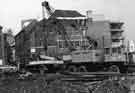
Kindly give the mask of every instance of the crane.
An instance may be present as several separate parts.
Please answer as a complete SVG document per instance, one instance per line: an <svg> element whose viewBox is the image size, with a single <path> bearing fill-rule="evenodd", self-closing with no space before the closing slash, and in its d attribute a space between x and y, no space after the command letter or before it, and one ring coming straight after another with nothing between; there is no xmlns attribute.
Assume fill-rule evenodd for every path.
<svg viewBox="0 0 135 93"><path fill-rule="evenodd" d="M51 21L48 23L54 25L52 26L57 26L56 29L57 27L56 31L61 35L65 42L65 46L68 46L69 50L74 51L72 50L76 50L75 49L69 38L67 33L65 29L63 24L62 23L62 19L61 21L57 19L53 19L51 20L52 19L48 20ZM53 14L54 10L54 7L53 9L47 1L43 1L45 2L42 2L42 6L46 8L48 15L52 16L51 15ZM44 12L43 11L43 13L44 13Z"/></svg>
<svg viewBox="0 0 135 93"><path fill-rule="evenodd" d="M70 39L68 35L62 22L62 20L54 19L53 20L53 24L56 25L57 25L57 30L56 31L61 35L63 40L64 40L65 44L65 46L67 46L70 51L74 51L75 49L73 44Z"/></svg>
<svg viewBox="0 0 135 93"><path fill-rule="evenodd" d="M43 18L45 18L45 13L44 6L47 11L48 16L51 16L55 10L55 9L50 6L50 5L47 1L43 1L45 2L42 2L42 8L43 14Z"/></svg>

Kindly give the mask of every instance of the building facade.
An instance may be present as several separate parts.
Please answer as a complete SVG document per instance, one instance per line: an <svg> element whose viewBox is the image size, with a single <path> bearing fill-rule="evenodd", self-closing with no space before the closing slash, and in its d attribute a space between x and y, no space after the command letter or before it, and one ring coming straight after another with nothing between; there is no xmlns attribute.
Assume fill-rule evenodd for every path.
<svg viewBox="0 0 135 93"><path fill-rule="evenodd" d="M40 21L36 22L35 21L31 22L28 26L23 28L15 37L16 45L15 44L16 52L16 58L23 63L27 62L30 60L38 60L39 57L38 56L42 54L45 54L49 56L55 57L64 53L69 53L70 49L73 48L80 49L80 47L88 46L88 41L85 37L84 39L84 34L86 31L86 23L87 21L85 16L80 14L79 12L70 10L55 10L55 11L49 19L44 19Z"/></svg>
<svg viewBox="0 0 135 93"><path fill-rule="evenodd" d="M96 49L104 50L105 55L109 55L108 59L110 59L110 56L114 55L117 56L118 54L122 54L123 48L123 43L124 39L122 33L123 35L122 25L124 24L120 22L111 22L108 20L93 20L92 22L92 18L88 16L81 15L79 12L71 10L55 10L55 12L51 15L49 19L44 19L40 21L33 21L27 26L22 29L15 37L16 45L15 44L16 55L16 59L20 61L22 63L28 62L31 60L38 60L40 59L40 55L45 55L53 57L57 57L62 55L71 53L71 50L74 49L80 50L83 49L91 49L91 42L94 41L96 42ZM92 40L90 40L85 37L88 37Z"/></svg>
<svg viewBox="0 0 135 93"><path fill-rule="evenodd" d="M95 19L90 23L88 25L87 35L96 40L97 40L98 44L98 48L104 50L105 59L108 61L110 60L114 61L114 60L116 61L121 60L119 61L123 60L121 61L125 60L123 61L127 60L124 58L126 58L124 53L125 51L125 45L124 41L125 39L123 34L124 34L123 26L124 24L123 22L115 21L106 20L104 19L100 19L98 16L97 20L94 16Z"/></svg>
<svg viewBox="0 0 135 93"><path fill-rule="evenodd" d="M0 65L13 65L12 54L12 48L9 43L7 39L9 36L9 34L7 33L3 33L2 31L2 27L0 27L0 61L1 59Z"/></svg>
<svg viewBox="0 0 135 93"><path fill-rule="evenodd" d="M88 25L87 35L89 36L98 42L97 48L100 49L106 48L110 48L111 46L111 37L110 28L109 21L108 20L104 20L100 21L96 20L98 21L93 21L88 23L87 25Z"/></svg>
<svg viewBox="0 0 135 93"><path fill-rule="evenodd" d="M123 24L125 23L121 22L110 22L110 29L112 44L112 53L115 54L116 53L121 54L124 48L124 38L123 34L124 30L123 29Z"/></svg>

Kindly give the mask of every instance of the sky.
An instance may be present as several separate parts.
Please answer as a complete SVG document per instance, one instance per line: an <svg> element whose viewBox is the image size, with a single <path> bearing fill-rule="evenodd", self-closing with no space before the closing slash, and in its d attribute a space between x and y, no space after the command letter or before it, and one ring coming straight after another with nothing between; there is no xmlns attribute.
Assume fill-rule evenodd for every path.
<svg viewBox="0 0 135 93"><path fill-rule="evenodd" d="M134 33L135 28L134 24L135 10L134 8L135 0L47 0L51 5L54 9L62 9L71 10L69 9L77 10L83 14L87 14L86 13L87 10L91 10L94 12L92 13L100 14L104 14L107 19L114 20L119 20L124 22L124 28L126 37L130 40L135 40L135 35L134 37L135 31ZM20 31L21 27L21 20L36 18L37 19L42 18L42 11L41 2L44 0L0 0L0 25L4 26L6 28L10 28L13 30L14 34L16 34Z"/></svg>

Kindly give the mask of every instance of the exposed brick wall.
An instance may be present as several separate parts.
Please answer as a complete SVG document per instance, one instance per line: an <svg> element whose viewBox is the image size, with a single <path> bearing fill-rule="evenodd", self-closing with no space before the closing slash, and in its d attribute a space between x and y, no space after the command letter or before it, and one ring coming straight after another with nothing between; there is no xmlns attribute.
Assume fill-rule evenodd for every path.
<svg viewBox="0 0 135 93"><path fill-rule="evenodd" d="M79 39L81 40L82 32L80 29L80 25L78 24L76 20L75 21L71 20L72 21L68 20L69 21L64 20L64 22L62 19L62 24L58 24L60 23L56 22L56 23L54 22L58 20L56 20L52 21L54 20L49 20L48 22L44 23L43 22L41 26L41 22L39 22L33 26L34 27L30 29L26 29L26 28L21 31L16 37L16 56L20 57L18 58L21 58L19 59L24 61L26 57L31 57L31 55L30 51L31 47L43 47L41 48L36 48L36 54L40 54L40 52L44 52L45 50L44 45L45 47L46 41L48 46L48 51L45 51L51 56L55 56L63 51L65 52L65 50L61 49L59 49L57 39L58 41L58 35L59 37L60 33L58 33L61 29L62 33L63 31L64 30L66 31L68 36L70 40L73 39L71 40L76 40L79 38L77 37L71 37L71 35L80 35ZM63 38L59 39L61 40L65 39ZM64 29L63 29L62 25L64 26ZM44 25L44 29L43 27ZM46 40L47 38L47 42ZM67 47L66 45L65 47ZM74 24L76 25L73 25ZM54 47L51 47L52 46Z"/></svg>

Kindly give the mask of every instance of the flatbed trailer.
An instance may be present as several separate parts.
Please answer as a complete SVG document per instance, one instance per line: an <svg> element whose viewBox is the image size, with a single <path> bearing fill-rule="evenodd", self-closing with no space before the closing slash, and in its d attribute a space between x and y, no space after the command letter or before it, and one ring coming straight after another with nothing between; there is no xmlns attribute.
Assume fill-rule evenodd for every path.
<svg viewBox="0 0 135 93"><path fill-rule="evenodd" d="M124 62L118 61L120 62L84 62L74 63L72 62L70 63L71 62L63 64L67 66L66 67L65 69L72 72L91 72L104 71L109 72L107 71L117 72L126 73L128 65L125 65L125 62Z"/></svg>
<svg viewBox="0 0 135 93"><path fill-rule="evenodd" d="M128 65L125 65L125 62L120 62L122 61L118 62L78 62L80 63L76 62L70 62L70 61L68 62L52 60L48 60L44 61L33 61L28 63L30 64L27 64L26 69L28 70L35 71L39 72L37 71L43 70L47 73L51 73L62 72L66 71L71 72L93 72L104 71L108 72L109 71L114 72L127 73L127 71Z"/></svg>

